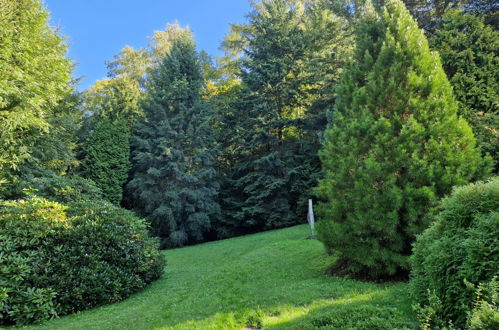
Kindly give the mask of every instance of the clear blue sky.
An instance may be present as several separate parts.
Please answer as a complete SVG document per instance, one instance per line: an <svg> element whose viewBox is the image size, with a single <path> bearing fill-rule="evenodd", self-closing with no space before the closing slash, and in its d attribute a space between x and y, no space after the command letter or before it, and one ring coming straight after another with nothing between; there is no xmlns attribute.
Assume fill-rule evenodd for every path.
<svg viewBox="0 0 499 330"><path fill-rule="evenodd" d="M79 88L81 91L91 85L96 81L105 77L107 71L104 62L110 60L126 45L138 48L147 45L147 36L151 36L155 30L163 30L166 24L178 20L182 26L189 25L194 33L198 48L206 51L211 55L218 56L222 54L218 47L229 29L229 23L241 23L245 21L245 15L250 11L250 6L247 0L44 0L45 4L52 16L52 24L60 27L62 34L66 36L70 44L69 56L78 64L74 74L76 77L84 76Z"/></svg>

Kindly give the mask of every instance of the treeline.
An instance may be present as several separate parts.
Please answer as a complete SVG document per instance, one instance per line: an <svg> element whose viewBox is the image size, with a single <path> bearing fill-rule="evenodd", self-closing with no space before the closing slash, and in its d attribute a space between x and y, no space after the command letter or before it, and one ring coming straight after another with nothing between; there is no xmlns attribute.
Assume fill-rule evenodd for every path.
<svg viewBox="0 0 499 330"><path fill-rule="evenodd" d="M318 237L337 260L332 271L365 279L384 280L411 274L413 291L424 327L467 327L472 329L497 327L497 289L499 208L498 179L465 185L497 174L499 168L498 61L497 2L488 0L412 1L296 0L263 0L255 3L244 25L233 25L222 46L226 54L218 59L196 49L192 32L178 24L167 25L165 31L156 31L145 49L126 47L108 63L108 77L78 94L64 40L48 25L48 14L39 0L0 0L0 241L0 314L0 325L25 324L121 300L162 276L164 260L157 247L168 248L304 223L307 198L317 200Z"/></svg>
<svg viewBox="0 0 499 330"><path fill-rule="evenodd" d="M162 238L162 247L171 247L292 225L300 222L305 213L305 203L320 174L320 162L317 154L320 147L320 136L327 123L326 114L334 99L334 87L352 52L352 32L347 20L335 14L325 2L306 2L270 1L256 6L244 26L233 26L224 44L226 56L215 60L195 49L192 33L176 24L168 25L165 31L156 31L148 48L136 50L126 46L110 63L108 79L98 82L83 94L84 108L92 114L87 121L81 145L81 173L98 184L109 199L119 203L122 192L122 205L149 219L155 234Z"/></svg>
<svg viewBox="0 0 499 330"><path fill-rule="evenodd" d="M78 94L71 79L72 64L65 57L66 48L62 39L46 25L47 14L35 0L1 0L0 123L0 198L16 199L70 177L76 183L91 180L109 202L130 209L149 220L164 249L282 227L304 222L307 198L319 198L323 228L321 238L329 248L342 250L357 261L345 259L352 271L375 269L375 276L407 269L407 259L414 236L427 226L425 215L434 202L450 192L452 186L483 178L498 159L497 70L497 7L494 1L404 1L413 17L402 6L395 12L386 11L385 1L370 2L341 0L264 0L254 4L245 24L232 26L222 46L226 55L218 59L196 49L192 32L178 24L167 25L165 31L155 31L149 46L138 50L127 46L108 63L108 77ZM378 251L369 260L366 251ZM412 17L418 20L420 31Z"/></svg>

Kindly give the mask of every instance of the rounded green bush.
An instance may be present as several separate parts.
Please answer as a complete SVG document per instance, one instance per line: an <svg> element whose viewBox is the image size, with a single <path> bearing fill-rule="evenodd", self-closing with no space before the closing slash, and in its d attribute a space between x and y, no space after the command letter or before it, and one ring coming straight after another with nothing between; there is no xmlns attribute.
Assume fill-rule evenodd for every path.
<svg viewBox="0 0 499 330"><path fill-rule="evenodd" d="M466 322L466 316L472 309L474 290L470 288L484 282L490 281L499 271L499 178L497 177L486 183L478 183L456 188L450 197L444 199L441 203L439 212L435 217L434 223L422 234L418 238L413 248L412 265L412 288L418 302L422 305L426 305L430 295L436 295L442 304L441 313L438 317L444 320L450 320L457 326L464 326Z"/></svg>
<svg viewBox="0 0 499 330"><path fill-rule="evenodd" d="M158 241L150 237L146 223L129 212L102 201L83 201L71 203L66 206L37 197L26 200L1 202L0 209L0 288L0 325L25 324L71 313L99 305L120 301L161 276L165 261L158 249Z"/></svg>
<svg viewBox="0 0 499 330"><path fill-rule="evenodd" d="M76 202L86 200L98 200L103 199L103 192L97 187L96 183L91 180L75 175L71 176L62 176L54 175L38 178L33 178L26 183L24 188L28 190L34 190L35 195L54 201L64 203Z"/></svg>

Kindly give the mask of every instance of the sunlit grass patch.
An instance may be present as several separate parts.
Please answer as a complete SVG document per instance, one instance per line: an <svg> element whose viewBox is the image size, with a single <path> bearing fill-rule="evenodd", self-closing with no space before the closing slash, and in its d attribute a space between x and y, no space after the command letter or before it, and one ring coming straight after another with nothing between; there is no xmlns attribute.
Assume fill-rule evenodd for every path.
<svg viewBox="0 0 499 330"><path fill-rule="evenodd" d="M232 329L253 328L292 329L337 328L339 322L350 328L352 323L366 329L389 329L415 326L415 318L412 312L406 283L384 284L368 283L326 275L325 271L335 259L326 255L320 242L306 239L309 233L308 228L303 225L290 228L214 242L164 252L168 262L166 275L142 292L120 303L103 307L44 323L38 329Z"/></svg>

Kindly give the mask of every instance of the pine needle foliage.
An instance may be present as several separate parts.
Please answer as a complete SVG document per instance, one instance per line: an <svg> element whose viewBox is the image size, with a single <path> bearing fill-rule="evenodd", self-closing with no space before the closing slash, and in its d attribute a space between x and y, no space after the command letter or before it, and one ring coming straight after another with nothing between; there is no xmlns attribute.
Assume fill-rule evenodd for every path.
<svg viewBox="0 0 499 330"><path fill-rule="evenodd" d="M415 236L428 226L426 214L438 199L451 191L452 186L463 184L481 174L485 166L468 123L457 116L457 104L437 53L431 52L427 40L401 1L392 0L377 10L368 2L357 25L357 45L355 57L337 89L338 95L330 126L326 131L324 145L320 155L325 177L320 181L317 192L323 201L320 205L319 237L329 251L338 253L342 270L362 277L379 278L407 272L409 268L408 254Z"/></svg>

